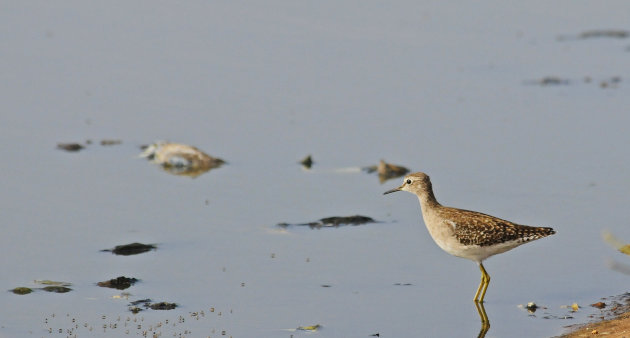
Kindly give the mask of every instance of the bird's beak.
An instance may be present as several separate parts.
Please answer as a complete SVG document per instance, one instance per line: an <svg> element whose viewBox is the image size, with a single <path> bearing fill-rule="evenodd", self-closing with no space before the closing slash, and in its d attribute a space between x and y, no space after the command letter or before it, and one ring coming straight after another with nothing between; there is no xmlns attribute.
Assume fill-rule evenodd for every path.
<svg viewBox="0 0 630 338"><path fill-rule="evenodd" d="M401 191L404 185L404 184L400 186L400 187L389 190L383 193L384 195L387 194L399 191Z"/></svg>

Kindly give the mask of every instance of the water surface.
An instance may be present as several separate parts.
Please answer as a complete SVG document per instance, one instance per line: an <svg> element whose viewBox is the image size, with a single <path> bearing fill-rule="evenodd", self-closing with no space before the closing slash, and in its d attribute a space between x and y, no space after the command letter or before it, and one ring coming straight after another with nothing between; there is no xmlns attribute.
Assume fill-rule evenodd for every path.
<svg viewBox="0 0 630 338"><path fill-rule="evenodd" d="M606 259L628 260L600 240L604 228L630 241L624 210L629 203L628 110L629 39L557 39L593 29L627 29L627 2L529 2L516 5L493 1L484 4L408 2L339 2L250 4L195 1L177 5L164 2L52 3L39 1L4 5L0 15L5 34L1 34L0 85L1 191L3 235L0 240L1 284L7 290L43 279L71 282L73 291L62 295L38 292L21 297L5 291L0 316L1 337L63 335L78 321L78 336L124 336L126 329L109 327L135 317L126 309L129 301L147 298L180 304L174 311L141 311L129 334L150 329L193 336L287 337L307 334L284 330L320 323L322 337L476 336L481 325L471 300L480 278L476 264L444 254L432 241L422 223L417 200L409 194L381 195L401 180L380 184L377 177L357 170L382 159L431 174L437 198L444 204L481 211L520 223L555 227L557 234L486 261L492 280L485 302L491 325L487 337L550 336L596 312L585 307L568 320L542 318L569 314L564 304L588 305L600 297L627 292L628 277L606 268ZM137 157L140 145L162 139L189 143L229 163L194 179L170 175ZM297 223L357 214L373 217L382 223L332 229L278 228L278 222ZM111 298L121 292L97 287L95 283L123 275L140 279L128 300ZM99 250L133 242L158 244L158 250L136 256L119 257ZM55 149L57 142L86 142L93 142L77 154ZM543 86L530 83L550 75L569 80L567 85ZM531 301L548 308L532 317L516 306ZM302 170L297 162L310 153L316 162L311 171ZM101 139L121 139L123 144L106 147L98 144ZM601 83L618 76L622 82L602 89ZM190 314L201 310L206 316L195 320Z"/></svg>

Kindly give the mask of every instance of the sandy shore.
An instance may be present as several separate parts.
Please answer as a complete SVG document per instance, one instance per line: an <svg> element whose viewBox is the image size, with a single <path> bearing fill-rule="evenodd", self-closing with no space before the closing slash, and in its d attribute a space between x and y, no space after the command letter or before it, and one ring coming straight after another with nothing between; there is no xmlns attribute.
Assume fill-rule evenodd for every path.
<svg viewBox="0 0 630 338"><path fill-rule="evenodd" d="M582 325L570 333L560 337L574 338L577 337L595 337L599 336L612 337L630 337L630 313L627 312L613 319Z"/></svg>

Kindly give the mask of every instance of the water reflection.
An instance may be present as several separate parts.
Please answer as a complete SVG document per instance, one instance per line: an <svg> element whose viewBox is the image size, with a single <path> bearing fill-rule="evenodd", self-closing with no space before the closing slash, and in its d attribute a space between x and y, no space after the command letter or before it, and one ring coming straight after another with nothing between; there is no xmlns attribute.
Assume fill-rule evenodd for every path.
<svg viewBox="0 0 630 338"><path fill-rule="evenodd" d="M218 168L218 166L198 168L192 168L173 166L163 166L163 170L170 174L180 176L187 176L191 178L195 178L214 168Z"/></svg>
<svg viewBox="0 0 630 338"><path fill-rule="evenodd" d="M490 328L490 323L484 307L483 302L479 302L475 301L475 305L479 315L481 322L481 327L478 336L478 338L484 338L486 334Z"/></svg>

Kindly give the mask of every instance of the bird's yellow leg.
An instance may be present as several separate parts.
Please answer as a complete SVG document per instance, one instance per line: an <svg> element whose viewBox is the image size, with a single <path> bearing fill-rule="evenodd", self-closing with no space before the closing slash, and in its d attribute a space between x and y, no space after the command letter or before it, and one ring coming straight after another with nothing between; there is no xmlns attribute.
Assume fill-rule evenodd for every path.
<svg viewBox="0 0 630 338"><path fill-rule="evenodd" d="M484 283L484 277L482 273L481 280L481 281L475 295L473 300L474 302L478 302L478 297L483 287Z"/></svg>
<svg viewBox="0 0 630 338"><path fill-rule="evenodd" d="M486 284L486 277L485 277L487 274L484 269L482 264L480 261L479 265L481 273L481 280L473 300L474 302L478 302L482 300L484 298L479 298L480 293L484 293L485 295L484 287Z"/></svg>
<svg viewBox="0 0 630 338"><path fill-rule="evenodd" d="M483 266L484 265L480 262L479 266L482 274L481 279L481 283L477 292L478 294L481 290L481 296L478 300L478 302L483 302L486 292L490 282L490 277ZM474 298L477 299L477 297Z"/></svg>

